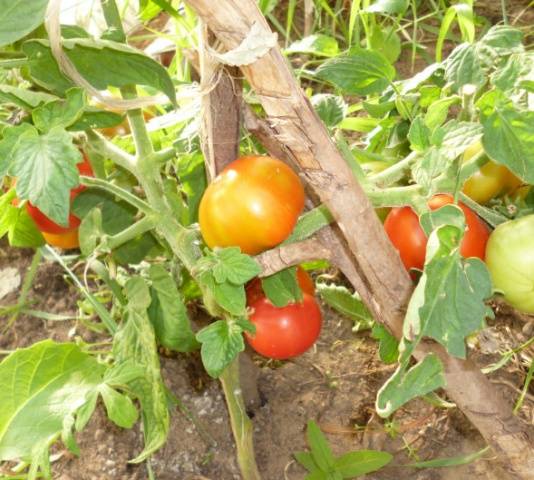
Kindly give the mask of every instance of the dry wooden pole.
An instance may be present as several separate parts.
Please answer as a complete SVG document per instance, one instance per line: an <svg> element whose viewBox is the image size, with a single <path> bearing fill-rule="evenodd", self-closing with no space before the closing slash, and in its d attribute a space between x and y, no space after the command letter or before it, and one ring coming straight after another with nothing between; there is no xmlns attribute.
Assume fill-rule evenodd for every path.
<svg viewBox="0 0 534 480"><path fill-rule="evenodd" d="M194 67L200 66L202 88L205 93L202 98L202 136L201 143L205 161L207 174L210 181L238 156L240 139L242 82L237 76L237 69L219 69L207 55L205 48L200 54L200 62ZM253 443L253 426L246 413L247 405L260 404L257 386L258 369L247 355L241 354L223 373L220 378L229 412L231 426L235 441L239 466L243 477L248 480L262 480L256 464ZM205 47L214 39L205 27L202 34Z"/></svg>
<svg viewBox="0 0 534 480"><path fill-rule="evenodd" d="M398 337L401 333L405 307L412 290L412 284L362 189L353 177L347 165L331 140L327 131L296 82L290 69L279 48L274 48L252 64L240 68L261 102L276 137L292 161L300 167L302 176L332 212L344 245L344 255L349 262L341 267L377 320L385 325ZM502 460L510 475L522 479L534 479L534 457L531 453L534 445L532 429L512 415L509 404L479 370L469 362L454 359L445 354L439 345L424 345L425 351L435 351L444 362L448 393L478 429ZM253 0L187 0L226 49L235 49L244 39L255 22L269 32L269 26Z"/></svg>

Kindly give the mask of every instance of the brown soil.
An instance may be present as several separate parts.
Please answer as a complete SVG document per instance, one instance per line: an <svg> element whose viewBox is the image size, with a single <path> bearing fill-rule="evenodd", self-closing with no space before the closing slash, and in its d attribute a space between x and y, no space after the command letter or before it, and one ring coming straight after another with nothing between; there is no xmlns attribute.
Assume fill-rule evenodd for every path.
<svg viewBox="0 0 534 480"><path fill-rule="evenodd" d="M434 407L422 400L413 401L395 415L392 422L386 423L372 413L376 392L394 368L381 363L376 353L376 342L365 333L355 334L351 331L351 322L324 307L324 329L315 348L293 361L271 363L254 355L259 401L250 406L249 413L253 418L257 461L264 480L303 479L306 473L293 461L292 453L306 448L304 433L306 422L313 418L327 435L336 454L363 448L384 449L395 455L391 466L366 478L380 480L415 479L420 480L501 479L489 456L469 465L444 469L418 470L402 466L416 461L467 454L483 448L484 441L456 408L447 410ZM239 480L234 447L220 384L203 373L198 355L181 355L175 358L162 357L162 368L166 384L183 404L173 412L168 442L149 462L157 480ZM55 478L63 480L96 480L105 479L144 480L149 478L146 464L132 465L127 462L142 450L142 435L138 426L131 430L120 429L107 420L103 408L99 408L87 427L78 437L82 453L78 459L58 445L56 449L57 459L53 466ZM42 263L30 295L35 310L75 315L77 292L65 282L61 268L55 264ZM501 305L498 320L481 335L475 354L483 366L498 360L497 348L519 344L532 334L533 325ZM48 322L22 315L14 327L0 339L0 349L10 349L26 346L45 338L68 341L73 332L74 322ZM518 362L492 376L511 399L516 399L526 370ZM0 249L0 272L7 267L17 267L22 276L31 259L31 252L4 248ZM527 397L521 415L531 423L534 409L533 397ZM78 324L75 333L88 341L94 341L99 337ZM16 301L17 291L0 300L5 306Z"/></svg>

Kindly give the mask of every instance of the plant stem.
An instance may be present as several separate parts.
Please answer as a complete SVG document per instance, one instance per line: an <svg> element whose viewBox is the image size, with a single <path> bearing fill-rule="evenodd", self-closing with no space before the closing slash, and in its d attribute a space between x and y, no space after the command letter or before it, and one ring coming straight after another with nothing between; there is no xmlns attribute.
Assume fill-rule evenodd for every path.
<svg viewBox="0 0 534 480"><path fill-rule="evenodd" d="M494 228L500 224L510 220L508 218L490 209L480 205L462 192L460 192L459 195L460 200L465 204L478 215L485 220L488 224Z"/></svg>
<svg viewBox="0 0 534 480"><path fill-rule="evenodd" d="M28 63L28 59L26 58L16 58L12 59L0 60L0 68L8 69L11 68L19 68L27 65Z"/></svg>
<svg viewBox="0 0 534 480"><path fill-rule="evenodd" d="M81 176L80 179L82 185L100 189L112 194L122 199L138 210L148 215L154 215L155 212L150 205L139 198L135 195L120 187L106 180L93 177Z"/></svg>
<svg viewBox="0 0 534 480"><path fill-rule="evenodd" d="M387 207L403 205L416 205L422 198L423 188L419 185L408 185L410 186L393 187L382 189L364 186L366 194L375 208L382 207Z"/></svg>
<svg viewBox="0 0 534 480"><path fill-rule="evenodd" d="M506 8L506 0L501 0L501 8L503 21L504 25L508 25L508 18Z"/></svg>
<svg viewBox="0 0 534 480"><path fill-rule="evenodd" d="M368 177L369 182L379 186L387 186L401 179L412 165L420 156L419 152L412 152L407 157L388 168L374 175Z"/></svg>
<svg viewBox="0 0 534 480"><path fill-rule="evenodd" d="M223 372L220 377L221 382L225 396L230 417L231 426L236 443L238 461L242 475L244 480L262 480L255 461L253 445L253 430L252 423L246 413L239 381L239 358L236 358Z"/></svg>
<svg viewBox="0 0 534 480"><path fill-rule="evenodd" d="M123 28L119 10L115 1L113 0L101 0L101 4L103 12L107 25L116 32L115 40L122 43L126 43L126 36Z"/></svg>
<svg viewBox="0 0 534 480"><path fill-rule="evenodd" d="M173 147L169 147L156 152L155 152L153 156L155 163L160 164L162 164L175 157L176 155L176 151Z"/></svg>
<svg viewBox="0 0 534 480"><path fill-rule="evenodd" d="M135 158L99 134L91 130L88 130L87 135L90 141L91 148L101 155L106 157L113 161L117 165L125 169L137 177L136 161Z"/></svg>
<svg viewBox="0 0 534 480"><path fill-rule="evenodd" d="M24 278L24 280L19 298L15 307L15 311L8 321L6 326L4 330L4 333L15 323L21 311L25 304L32 285L40 263L42 258L42 253L40 249L37 249L35 252L30 265Z"/></svg>
<svg viewBox="0 0 534 480"><path fill-rule="evenodd" d="M141 219L124 230L112 236L104 237L104 238L100 247L110 251L139 236L153 229L156 225L156 221L153 216L146 216Z"/></svg>

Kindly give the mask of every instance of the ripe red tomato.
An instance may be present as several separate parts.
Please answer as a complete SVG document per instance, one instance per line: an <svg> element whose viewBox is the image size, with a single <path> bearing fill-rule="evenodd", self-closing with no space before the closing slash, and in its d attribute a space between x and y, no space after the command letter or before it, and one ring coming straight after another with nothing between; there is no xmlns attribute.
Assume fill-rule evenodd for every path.
<svg viewBox="0 0 534 480"><path fill-rule="evenodd" d="M265 297L259 298L249 305L253 312L249 319L257 327L254 335L246 333L245 336L249 344L255 351L264 356L276 359L288 359L302 354L312 346L320 334L322 318L320 309L314 297L304 292L302 302L289 304L280 308L276 307Z"/></svg>
<svg viewBox="0 0 534 480"><path fill-rule="evenodd" d="M77 229L80 224L80 219L72 214L69 215L69 223L68 227L61 226L54 222L50 219L29 201L26 204L27 211L34 221L40 231L44 233L59 235L69 232L73 229ZM77 164L80 175L90 176L94 175L88 158L84 152L83 154L84 158L83 162ZM85 186L81 185L72 189L70 194L71 203L77 195L85 189Z"/></svg>
<svg viewBox="0 0 534 480"><path fill-rule="evenodd" d="M293 170L281 161L267 156L245 156L234 161L223 170L207 188L202 198L199 209L199 221L202 234L207 245L212 248L217 247L239 246L244 253L254 255L277 245L290 235L304 206L304 191L299 178Z"/></svg>
<svg viewBox="0 0 534 480"><path fill-rule="evenodd" d="M309 274L305 270L298 266L296 271L298 283L303 293L306 293L312 296L316 295L315 294L315 286L313 281ZM264 297L265 295L263 291L260 278L255 278L247 284L246 289L247 304L249 305L261 297Z"/></svg>
<svg viewBox="0 0 534 480"><path fill-rule="evenodd" d="M41 232L47 244L67 250L72 249L79 248L78 228L73 228L75 229L68 230L62 233L58 234L49 233L45 232Z"/></svg>
<svg viewBox="0 0 534 480"><path fill-rule="evenodd" d="M422 270L424 265L426 250L427 238L419 223L419 219L416 213L409 206L393 208L386 219L384 227L392 243L399 252L402 261L408 271L412 268ZM484 261L486 244L490 233L488 226L471 210L461 202L459 206L464 212L467 228L461 245L460 252L464 257L477 257ZM435 210L447 204L453 203L453 196L446 194L439 194L432 197L428 203L430 209Z"/></svg>

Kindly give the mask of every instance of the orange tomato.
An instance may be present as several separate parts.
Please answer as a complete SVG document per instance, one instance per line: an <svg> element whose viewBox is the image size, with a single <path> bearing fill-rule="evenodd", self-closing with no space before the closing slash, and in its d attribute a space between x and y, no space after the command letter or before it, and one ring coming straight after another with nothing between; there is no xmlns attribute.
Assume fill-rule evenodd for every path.
<svg viewBox="0 0 534 480"><path fill-rule="evenodd" d="M286 239L291 233L304 206L304 189L297 174L282 161L267 156L246 156L237 159L225 168L207 188L200 203L199 212L199 220L201 232L206 243L210 248L237 246L246 254L254 255L274 247Z"/></svg>
<svg viewBox="0 0 534 480"><path fill-rule="evenodd" d="M58 234L49 233L45 232L41 232L47 244L56 247L67 250L79 248L79 243L78 228L73 228L75 229L68 230L62 233Z"/></svg>

